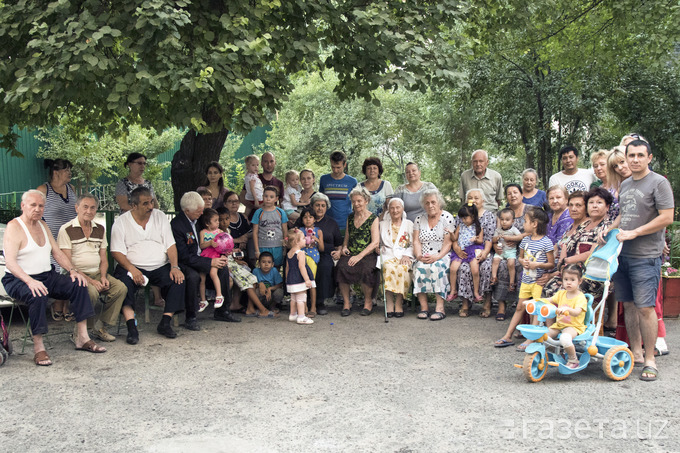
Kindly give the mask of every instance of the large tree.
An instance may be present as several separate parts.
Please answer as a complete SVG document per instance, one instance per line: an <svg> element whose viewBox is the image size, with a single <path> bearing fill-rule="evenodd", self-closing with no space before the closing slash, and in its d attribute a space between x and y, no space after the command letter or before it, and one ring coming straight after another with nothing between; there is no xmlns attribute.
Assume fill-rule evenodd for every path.
<svg viewBox="0 0 680 453"><path fill-rule="evenodd" d="M302 70L329 68L338 73L339 83L336 90L341 99L360 97L371 101L371 92L379 87L425 91L427 86L444 82L453 83L460 77L452 51L443 52L432 44L441 41L442 24L454 24L464 12L458 0L414 1L326 0L312 1L248 0L160 0L16 1L4 1L0 7L0 91L5 101L0 113L0 131L7 147L13 150L11 126L48 126L57 124L61 115L76 112L94 132L125 130L130 123L160 129L173 125L189 128L173 163L173 183L176 199L186 190L195 188L201 182L206 162L217 159L229 130L247 130L264 121L266 115L278 109L292 87L289 76Z"/></svg>

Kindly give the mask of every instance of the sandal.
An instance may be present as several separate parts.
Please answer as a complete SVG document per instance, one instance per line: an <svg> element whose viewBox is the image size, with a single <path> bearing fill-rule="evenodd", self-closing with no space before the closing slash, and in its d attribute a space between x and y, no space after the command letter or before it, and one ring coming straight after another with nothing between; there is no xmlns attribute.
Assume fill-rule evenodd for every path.
<svg viewBox="0 0 680 453"><path fill-rule="evenodd" d="M465 308L461 308L459 311L459 317L465 318L469 316L469 309Z"/></svg>
<svg viewBox="0 0 680 453"><path fill-rule="evenodd" d="M571 369L575 369L579 367L580 366L580 362L577 360L568 360L568 361L566 364L567 367Z"/></svg>
<svg viewBox="0 0 680 453"><path fill-rule="evenodd" d="M506 313L497 313L495 318L497 322L498 321L505 321L506 319Z"/></svg>
<svg viewBox="0 0 680 453"><path fill-rule="evenodd" d="M529 342L524 342L517 346L516 349L519 352L526 352L526 348L532 343Z"/></svg>
<svg viewBox="0 0 680 453"><path fill-rule="evenodd" d="M199 307L198 311L199 313L204 311L208 306L209 305L207 301L208 300L203 300L199 302Z"/></svg>
<svg viewBox="0 0 680 453"><path fill-rule="evenodd" d="M484 309L480 312L479 316L482 318L489 318L491 314L491 309Z"/></svg>
<svg viewBox="0 0 680 453"><path fill-rule="evenodd" d="M70 322L75 321L76 318L74 313L69 311L69 312L64 313L63 318L65 322Z"/></svg>
<svg viewBox="0 0 680 453"><path fill-rule="evenodd" d="M418 319L428 319L429 317L429 311L425 310L421 311L420 311L417 316Z"/></svg>
<svg viewBox="0 0 680 453"><path fill-rule="evenodd" d="M445 313L436 311L436 312L431 315L430 318L431 321L437 321L442 320L446 318L446 314Z"/></svg>
<svg viewBox="0 0 680 453"><path fill-rule="evenodd" d="M224 302L224 297L222 296L217 296L215 299L214 307L217 309L218 308L222 307L222 306Z"/></svg>
<svg viewBox="0 0 680 453"><path fill-rule="evenodd" d="M314 318L316 316L316 312L315 311L312 311L308 312L306 316L309 318Z"/></svg>
<svg viewBox="0 0 680 453"><path fill-rule="evenodd" d="M654 381L658 379L658 371L655 367L649 366L645 366L642 370L640 377L640 380L645 381Z"/></svg>
<svg viewBox="0 0 680 453"><path fill-rule="evenodd" d="M511 340L500 339L496 341L495 340L494 345L495 347L500 348L508 347L509 346L514 345L514 342L510 341Z"/></svg>
<svg viewBox="0 0 680 453"><path fill-rule="evenodd" d="M47 351L43 350L36 353L35 352L34 359L34 363L38 366L48 366L52 365L52 362L49 356L46 352Z"/></svg>
<svg viewBox="0 0 680 453"><path fill-rule="evenodd" d="M64 315L63 311L55 311L53 305L51 308L51 314L54 321L63 321L64 319Z"/></svg>
<svg viewBox="0 0 680 453"><path fill-rule="evenodd" d="M75 349L79 351L85 351L93 353L103 353L107 351L104 347L97 345L94 341L90 339L80 347L76 347Z"/></svg>

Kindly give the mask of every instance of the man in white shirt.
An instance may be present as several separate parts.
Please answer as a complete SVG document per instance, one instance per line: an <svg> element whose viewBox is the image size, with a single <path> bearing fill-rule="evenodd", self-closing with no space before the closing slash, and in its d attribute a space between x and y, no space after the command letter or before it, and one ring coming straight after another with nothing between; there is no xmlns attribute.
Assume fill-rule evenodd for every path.
<svg viewBox="0 0 680 453"><path fill-rule="evenodd" d="M185 299L184 275L180 270L175 242L169 222L165 214L154 208L154 200L149 190L142 186L131 192L130 199L132 209L119 217L113 225L111 236L111 252L118 265L113 275L127 286L128 292L123 305L123 312L128 328L128 344L135 344L140 340L134 318L134 301L137 288L149 284L160 287L165 301L165 310L157 329L158 333L171 339L177 336L169 323L174 313L184 310Z"/></svg>
<svg viewBox="0 0 680 453"><path fill-rule="evenodd" d="M588 192L592 183L594 183L597 179L592 169L586 169L578 168L579 153L578 149L572 146L565 146L560 150L559 155L563 170L552 175L549 180L548 188L558 185L564 186L568 192L570 194L576 191Z"/></svg>

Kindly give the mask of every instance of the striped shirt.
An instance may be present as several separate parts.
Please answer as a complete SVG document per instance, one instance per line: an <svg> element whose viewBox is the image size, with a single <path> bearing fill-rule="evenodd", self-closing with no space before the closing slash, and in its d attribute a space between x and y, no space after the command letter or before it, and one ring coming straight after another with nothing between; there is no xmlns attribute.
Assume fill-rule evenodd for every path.
<svg viewBox="0 0 680 453"><path fill-rule="evenodd" d="M48 181L46 187L47 192L43 219L47 224L55 240L57 239L58 234L60 227L71 220L76 217L75 207L77 199L76 195L70 184L66 184L67 192L66 199L54 190ZM55 265L55 271L60 272L61 268L55 261L53 256L50 256L51 264Z"/></svg>
<svg viewBox="0 0 680 453"><path fill-rule="evenodd" d="M107 242L105 234L105 228L101 225L91 221L92 231L89 238L85 236L83 229L77 217L62 226L58 235L57 242L60 249L66 249L71 251L71 261L78 270L90 274L98 273L101 262L100 250L107 248Z"/></svg>
<svg viewBox="0 0 680 453"><path fill-rule="evenodd" d="M546 236L542 236L539 240L534 240L529 236L523 238L520 244L520 250L524 250L524 259L527 259L532 262L544 263L548 263L547 254L555 249L552 241ZM522 283L531 284L536 282L536 280L544 274L547 270L538 268L540 269L524 269L522 279Z"/></svg>

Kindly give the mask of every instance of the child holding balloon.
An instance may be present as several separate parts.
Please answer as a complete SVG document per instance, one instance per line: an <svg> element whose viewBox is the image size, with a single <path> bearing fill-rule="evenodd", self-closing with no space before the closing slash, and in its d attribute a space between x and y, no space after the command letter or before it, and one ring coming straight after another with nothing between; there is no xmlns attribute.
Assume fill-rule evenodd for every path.
<svg viewBox="0 0 680 453"><path fill-rule="evenodd" d="M224 254L228 254L231 250L226 250L224 241L218 235L225 234L219 227L219 215L217 211L213 209L205 209L200 221L206 228L201 230L199 234L199 244L202 251L200 256L211 258L218 258ZM211 267L209 274L214 286L216 293L215 308L219 308L223 305L224 299L222 294L220 281L218 275L218 269L215 267ZM206 274L201 272L199 292L200 293L199 312L203 312L208 305L205 294L206 290ZM230 245L233 250L233 238Z"/></svg>

